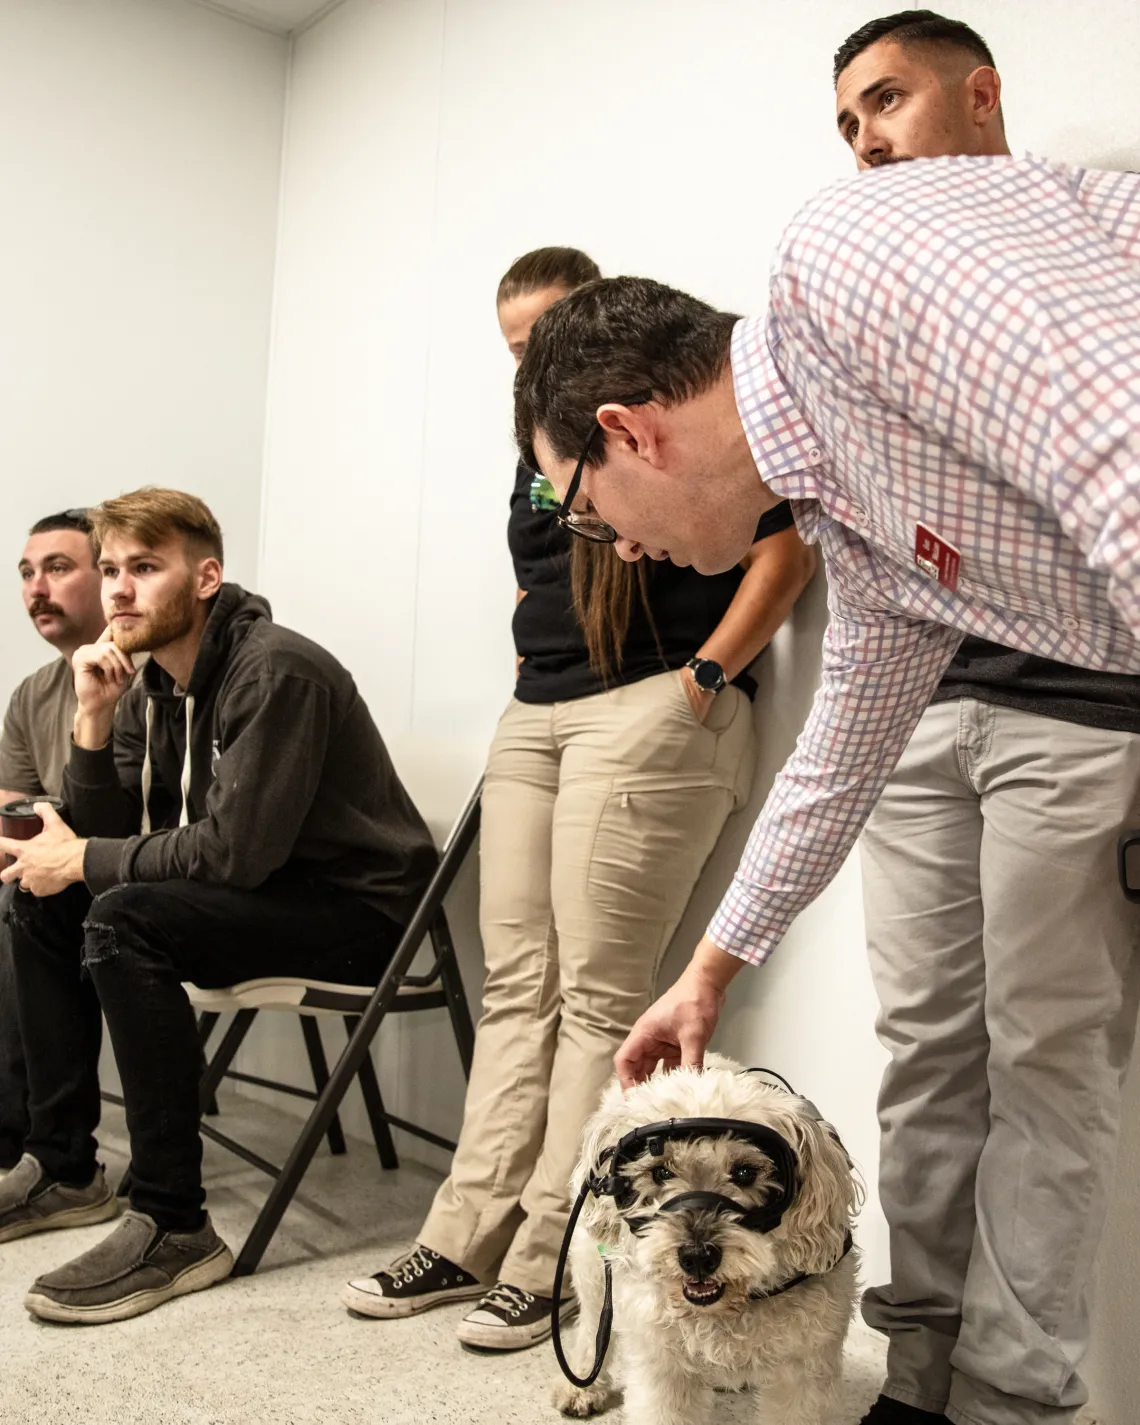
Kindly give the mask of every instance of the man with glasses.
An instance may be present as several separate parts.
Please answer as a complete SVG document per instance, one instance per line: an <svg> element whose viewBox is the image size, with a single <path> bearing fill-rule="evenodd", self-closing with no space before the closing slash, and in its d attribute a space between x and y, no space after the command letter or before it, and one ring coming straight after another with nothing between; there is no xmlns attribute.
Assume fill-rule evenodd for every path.
<svg viewBox="0 0 1140 1425"><path fill-rule="evenodd" d="M86 509L71 509L42 519L32 526L18 566L24 605L39 635L56 650L57 657L21 682L11 696L0 735L0 806L19 798L59 795L76 705L70 658L78 648L97 639L105 626L100 597L101 582L90 540L91 524ZM12 976L11 947L6 918L11 888L0 889L0 1173L12 1168L21 1159L28 1122L27 1079Z"/></svg>
<svg viewBox="0 0 1140 1425"><path fill-rule="evenodd" d="M801 538L822 547L830 584L822 683L797 748L775 784L729 892L682 978L643 1016L615 1061L627 1084L665 1064L700 1064L735 973L770 956L795 916L821 892L843 861L965 635L1073 667L1140 674L1140 176L993 156L892 165L835 186L808 204L785 233L775 264L767 319L741 321L660 284L630 277L600 283L568 298L536 323L515 389L519 447L563 493L570 528L711 573L730 564L762 511L790 497ZM1100 1232L1116 1139L1120 1076L1128 1055L1135 943L1092 956L1073 922L1071 956L1057 967L1047 995L987 987L981 1036L1002 1013L1002 1062L989 1070L1023 1130L1001 1190L1007 1205L1033 1176L1037 1224L1017 1253L1049 1287L1034 1347L1014 1277L1000 1300L981 1299L980 1337L995 1348L970 1360L946 1402L923 1397L960 1425L1071 1421L1083 1388L1056 1343L1082 1327L1082 1293ZM1076 830L1081 855L1057 858L1050 892L1068 912L1083 865L1112 865L1115 835L1137 812L1140 738L1107 734L1095 759L1076 758L1052 805ZM872 1419L939 1420L939 1411L899 1400L899 1412ZM988 753L981 737L961 750L966 768ZM1020 890L1021 913L1037 915L1040 892ZM1091 803L1081 793L1094 771L1101 794ZM959 1171L952 1146L941 1157L946 1171Z"/></svg>

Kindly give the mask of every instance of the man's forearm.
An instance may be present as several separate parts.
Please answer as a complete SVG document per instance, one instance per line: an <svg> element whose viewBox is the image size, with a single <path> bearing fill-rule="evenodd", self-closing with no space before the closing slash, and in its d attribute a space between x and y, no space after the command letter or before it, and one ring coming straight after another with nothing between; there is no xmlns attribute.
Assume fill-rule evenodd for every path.
<svg viewBox="0 0 1140 1425"><path fill-rule="evenodd" d="M81 708L76 711L73 722L73 737L76 745L87 750L98 750L107 745L113 735L114 717L114 705L110 708L93 713L84 712Z"/></svg>

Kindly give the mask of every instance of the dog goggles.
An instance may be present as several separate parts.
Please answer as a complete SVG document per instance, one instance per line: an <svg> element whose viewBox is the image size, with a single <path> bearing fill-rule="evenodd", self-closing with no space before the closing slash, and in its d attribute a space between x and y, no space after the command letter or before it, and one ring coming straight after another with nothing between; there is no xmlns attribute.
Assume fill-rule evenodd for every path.
<svg viewBox="0 0 1140 1425"><path fill-rule="evenodd" d="M731 1137L752 1143L772 1162L776 1170L777 1196L758 1207L748 1207L724 1195L711 1192L681 1192L658 1204L657 1212L677 1212L694 1206L734 1217L741 1227L763 1233L774 1231L794 1201L799 1187L798 1159L785 1137L767 1126L742 1120L715 1118L671 1119L634 1129L601 1155L598 1166L608 1165L608 1172L603 1176L596 1173L588 1179L585 1188L596 1196L612 1196L619 1211L632 1205L637 1198L629 1179L621 1171L626 1165L645 1155L663 1157L665 1141L709 1137ZM647 1230L653 1215L624 1218L635 1235Z"/></svg>
<svg viewBox="0 0 1140 1425"><path fill-rule="evenodd" d="M765 1234L777 1228L796 1198L800 1186L799 1163L795 1151L782 1135L768 1126L743 1120L714 1118L672 1119L636 1128L600 1155L595 1172L586 1179L571 1212L557 1262L553 1292L552 1345L564 1377L581 1389L589 1388L599 1376L608 1350L613 1318L612 1271L609 1259L604 1260L605 1295L597 1329L595 1359L588 1377L578 1377L568 1365L561 1342L560 1309L563 1283L572 1238L588 1195L612 1196L619 1211L632 1206L637 1194L622 1169L644 1155L663 1156L665 1142L703 1137L731 1136L755 1144L776 1168L777 1193L772 1200L752 1209L722 1194L709 1192L679 1193L657 1205L657 1213L682 1211L687 1207L698 1207L734 1217L740 1226ZM655 1214L633 1217L622 1216L634 1234L647 1230ZM762 1296L776 1296L805 1280L810 1274L803 1273ZM789 1093L793 1092L785 1080L767 1069L746 1070L778 1079ZM852 1245L849 1233L842 1256L846 1256Z"/></svg>

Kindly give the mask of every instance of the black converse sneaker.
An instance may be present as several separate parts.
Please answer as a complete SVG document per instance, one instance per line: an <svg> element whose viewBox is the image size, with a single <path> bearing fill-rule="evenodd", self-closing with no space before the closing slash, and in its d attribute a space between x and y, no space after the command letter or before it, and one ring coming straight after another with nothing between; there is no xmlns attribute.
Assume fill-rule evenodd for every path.
<svg viewBox="0 0 1140 1425"><path fill-rule="evenodd" d="M341 1299L352 1312L377 1318L407 1317L452 1302L471 1300L482 1295L484 1288L471 1274L434 1251L417 1244L413 1249L371 1277L351 1280L342 1290Z"/></svg>
<svg viewBox="0 0 1140 1425"><path fill-rule="evenodd" d="M464 1346L478 1350L505 1351L529 1348L544 1341L552 1334L553 1298L535 1295L501 1281L482 1297L477 1307L460 1322L456 1329L457 1337ZM561 1321L568 1319L576 1311L576 1302L571 1298L561 1302Z"/></svg>

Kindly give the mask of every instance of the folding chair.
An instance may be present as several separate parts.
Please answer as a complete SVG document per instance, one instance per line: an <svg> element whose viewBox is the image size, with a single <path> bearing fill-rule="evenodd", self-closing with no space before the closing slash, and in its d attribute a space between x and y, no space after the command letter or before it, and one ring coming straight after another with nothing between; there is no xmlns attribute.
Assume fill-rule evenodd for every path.
<svg viewBox="0 0 1140 1425"><path fill-rule="evenodd" d="M214 991L186 985L191 1002L200 1011L199 1029L205 1046L221 1014L233 1011L235 1016L207 1065L199 1087L203 1113L216 1112L215 1093L224 1077L315 1101L314 1106L283 1167L278 1167L207 1122L201 1122L201 1133L276 1180L235 1262L234 1276L254 1273L324 1136L334 1154L346 1151L337 1111L354 1079L359 1080L380 1162L386 1170L399 1165L390 1129L394 1126L453 1152L456 1143L386 1111L369 1051L387 1014L447 1008L465 1078L469 1075L474 1043L474 1031L442 902L478 833L482 782L478 783L446 841L437 868L378 986L358 987L292 977L265 977ZM232 1070L232 1062L258 1012L289 1011L299 1015L314 1082L311 1090ZM346 1046L330 1072L315 1017L341 1016L349 1033ZM409 968L425 939L431 939L434 961L425 973L413 974ZM117 1095L103 1094L110 1101L122 1103Z"/></svg>

